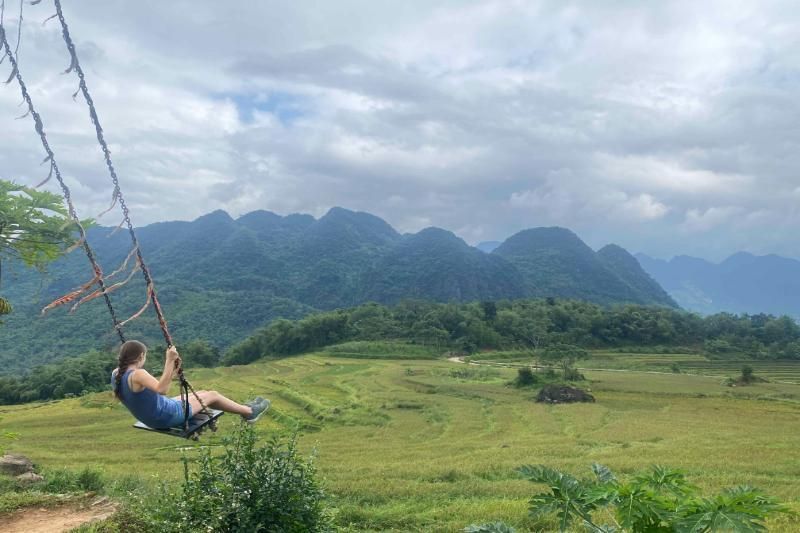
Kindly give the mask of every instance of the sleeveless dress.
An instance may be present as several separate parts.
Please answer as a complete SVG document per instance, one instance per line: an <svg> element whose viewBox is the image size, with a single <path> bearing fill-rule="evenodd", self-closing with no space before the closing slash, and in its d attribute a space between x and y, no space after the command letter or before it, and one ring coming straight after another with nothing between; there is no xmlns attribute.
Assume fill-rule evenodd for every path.
<svg viewBox="0 0 800 533"><path fill-rule="evenodd" d="M164 396L146 388L139 392L132 391L128 384L129 375L136 369L127 369L123 375L120 386L120 396L123 403L135 418L152 428L167 428L181 425L184 420L183 406L180 401ZM115 379L116 370L112 374L111 378L112 390L116 385ZM189 406L189 417L192 417L191 406Z"/></svg>

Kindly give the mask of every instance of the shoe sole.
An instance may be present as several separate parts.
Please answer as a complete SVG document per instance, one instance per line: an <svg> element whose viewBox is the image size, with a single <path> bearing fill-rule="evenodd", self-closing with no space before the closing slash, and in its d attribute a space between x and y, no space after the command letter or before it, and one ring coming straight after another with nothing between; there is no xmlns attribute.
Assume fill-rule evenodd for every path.
<svg viewBox="0 0 800 533"><path fill-rule="evenodd" d="M249 424L253 424L257 422L270 408L271 407L271 403L272 402L268 403L266 408L258 414L255 418L251 419L246 419L245 421Z"/></svg>

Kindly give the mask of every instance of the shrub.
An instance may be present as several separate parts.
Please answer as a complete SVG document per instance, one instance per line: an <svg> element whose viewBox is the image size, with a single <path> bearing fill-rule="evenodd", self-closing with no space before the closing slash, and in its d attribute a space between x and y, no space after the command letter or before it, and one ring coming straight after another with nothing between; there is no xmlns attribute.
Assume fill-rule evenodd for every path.
<svg viewBox="0 0 800 533"><path fill-rule="evenodd" d="M257 446L255 431L249 425L243 425L232 436L225 439L224 454L215 458L207 449L192 472L188 461L184 459L185 475L182 487L177 491L164 487L162 496L146 502L144 513L152 518L154 529L160 531L207 531L224 532L257 531L306 532L326 531L330 529L331 520L323 504L324 494L315 479L315 471L312 461L299 458L294 438L285 443L274 437L262 446Z"/></svg>
<svg viewBox="0 0 800 533"><path fill-rule="evenodd" d="M87 467L77 473L69 470L57 470L47 471L43 474L45 479L43 490L47 492L58 493L77 492L81 491L102 492L105 486L105 482L100 472L91 468Z"/></svg>
<svg viewBox="0 0 800 533"><path fill-rule="evenodd" d="M567 381L581 381L585 380L584 375L574 368L570 367L563 370L564 378Z"/></svg>
<svg viewBox="0 0 800 533"><path fill-rule="evenodd" d="M523 367L518 369L518 374L514 381L514 385L518 387L530 386L535 384L539 381L537 376L533 373L530 367Z"/></svg>
<svg viewBox="0 0 800 533"><path fill-rule="evenodd" d="M677 374L681 373L681 370L679 365L677 364L679 363L672 363L672 364L670 367L670 368L672 372Z"/></svg>
<svg viewBox="0 0 800 533"><path fill-rule="evenodd" d="M689 531L698 533L716 531L756 532L765 530L764 520L772 514L789 512L787 508L752 487L742 486L726 489L714 497L703 497L698 488L690 484L681 472L657 466L627 481L621 481L606 467L594 463L592 467L594 479L579 479L567 474L541 465L520 467L519 472L530 481L546 485L550 491L535 495L530 501L530 514L535 517L556 515L561 533L571 529L572 523L577 522L591 531L631 531ZM594 512L602 508L610 508L617 526L596 524Z"/></svg>

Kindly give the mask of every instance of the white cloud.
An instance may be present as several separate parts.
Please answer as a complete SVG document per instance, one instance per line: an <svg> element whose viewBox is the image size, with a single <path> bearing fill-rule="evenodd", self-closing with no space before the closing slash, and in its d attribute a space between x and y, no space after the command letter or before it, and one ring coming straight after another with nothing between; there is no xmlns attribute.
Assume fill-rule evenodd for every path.
<svg viewBox="0 0 800 533"><path fill-rule="evenodd" d="M320 213L333 204L373 212L406 231L432 224L460 231L468 239L502 239L514 231L536 225L564 224L599 244L610 241L661 255L706 252L713 232L715 254L767 245L770 251L800 256L793 230L800 148L797 136L800 47L795 31L800 15L792 2L750 3L670 1L660 3L525 1L374 2L351 0L337 2L249 3L225 10L210 2L111 1L65 5L68 19L137 224L170 218L188 219L220 207L236 215L255 208ZM60 74L68 63L57 21L39 25L53 10L44 3L28 7L20 57L23 71L81 212L91 216L107 207L110 187L84 104L71 102L76 77ZM19 93L14 84L0 88L0 175L32 184L42 180L41 151L29 120L17 120ZM13 35L15 14L6 14Z"/></svg>
<svg viewBox="0 0 800 533"><path fill-rule="evenodd" d="M733 217L743 214L743 208L735 206L725 206L723 207L711 207L705 210L695 209L691 209L686 212L684 221L682 227L689 232L706 232L731 221Z"/></svg>

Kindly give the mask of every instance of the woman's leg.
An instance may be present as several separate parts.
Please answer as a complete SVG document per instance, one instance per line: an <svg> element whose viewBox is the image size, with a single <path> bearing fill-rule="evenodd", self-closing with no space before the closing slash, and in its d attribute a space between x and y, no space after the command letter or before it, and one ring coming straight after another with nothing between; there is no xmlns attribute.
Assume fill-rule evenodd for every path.
<svg viewBox="0 0 800 533"><path fill-rule="evenodd" d="M197 395L207 407L221 410L227 412L241 415L245 417L252 415L252 409L248 406L237 403L227 398L216 391L208 391L203 390L197 391ZM189 397L189 401L192 409L192 413L198 413L203 409L196 396L190 393Z"/></svg>

